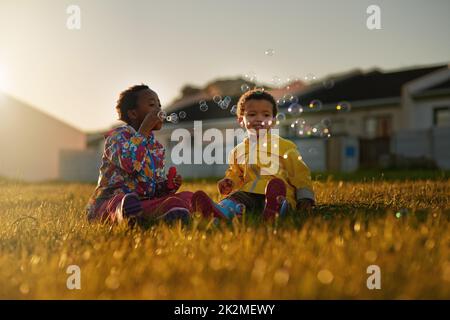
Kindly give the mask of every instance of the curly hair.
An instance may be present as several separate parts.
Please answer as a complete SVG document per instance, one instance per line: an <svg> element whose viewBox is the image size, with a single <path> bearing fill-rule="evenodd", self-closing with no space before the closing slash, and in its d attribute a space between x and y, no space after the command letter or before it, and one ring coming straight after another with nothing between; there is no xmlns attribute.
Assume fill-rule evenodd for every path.
<svg viewBox="0 0 450 320"><path fill-rule="evenodd" d="M119 119L129 124L130 120L128 116L128 111L136 108L137 106L138 93L143 90L151 89L147 85L143 84L137 85L132 86L120 93L119 99L117 101L116 108L117 114L118 112Z"/></svg>
<svg viewBox="0 0 450 320"><path fill-rule="evenodd" d="M278 110L277 104L274 97L263 89L254 89L246 92L239 98L237 105L237 109L236 116L239 117L243 116L244 112L244 104L250 100L265 100L271 103L273 107L273 117L277 116Z"/></svg>

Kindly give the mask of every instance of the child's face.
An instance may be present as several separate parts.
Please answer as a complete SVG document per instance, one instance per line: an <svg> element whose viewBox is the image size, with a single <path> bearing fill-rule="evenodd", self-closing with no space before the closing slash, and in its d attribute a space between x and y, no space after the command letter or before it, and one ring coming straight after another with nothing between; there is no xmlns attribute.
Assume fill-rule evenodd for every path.
<svg viewBox="0 0 450 320"><path fill-rule="evenodd" d="M247 131L252 129L252 131L255 130L257 135L259 135L259 130L267 130L273 127L274 123L273 106L269 101L265 100L248 100L244 105L244 114L238 120L240 123Z"/></svg>
<svg viewBox="0 0 450 320"><path fill-rule="evenodd" d="M161 106L159 98L157 94L153 91L149 89L139 91L138 95L137 104L136 108L128 111L128 114L131 120L135 122L139 126L140 126L147 114L151 112L158 112L161 110ZM152 130L157 130L161 129L163 121L160 121Z"/></svg>

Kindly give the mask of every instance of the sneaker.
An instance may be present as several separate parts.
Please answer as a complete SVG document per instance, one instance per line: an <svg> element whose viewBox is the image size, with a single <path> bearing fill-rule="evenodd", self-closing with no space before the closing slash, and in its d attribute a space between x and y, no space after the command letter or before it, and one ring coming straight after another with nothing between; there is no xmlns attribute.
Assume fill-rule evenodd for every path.
<svg viewBox="0 0 450 320"><path fill-rule="evenodd" d="M275 179L270 180L266 187L265 192L265 206L263 212L263 217L266 219L272 219L278 214L284 213L287 203L286 198L286 194L287 190L284 181L278 178L273 178Z"/></svg>
<svg viewBox="0 0 450 320"><path fill-rule="evenodd" d="M134 193L129 193L124 196L119 207L116 211L116 220L119 224L125 219L134 220L141 216L143 209L138 195Z"/></svg>
<svg viewBox="0 0 450 320"><path fill-rule="evenodd" d="M191 205L193 212L201 212L202 216L206 218L215 217L225 219L228 217L222 213L218 205L203 191L198 191L193 194L191 201Z"/></svg>

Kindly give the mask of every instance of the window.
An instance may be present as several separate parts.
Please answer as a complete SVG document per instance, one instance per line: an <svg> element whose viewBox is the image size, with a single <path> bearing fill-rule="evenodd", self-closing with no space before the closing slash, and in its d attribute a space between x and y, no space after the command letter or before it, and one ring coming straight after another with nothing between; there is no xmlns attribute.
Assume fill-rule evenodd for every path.
<svg viewBox="0 0 450 320"><path fill-rule="evenodd" d="M438 108L434 109L434 126L441 127L450 127L450 107L445 107L443 108Z"/></svg>
<svg viewBox="0 0 450 320"><path fill-rule="evenodd" d="M375 138L390 137L392 132L392 125L391 116L387 115L383 115L379 116L374 116L365 118L364 125L364 131L367 138Z"/></svg>

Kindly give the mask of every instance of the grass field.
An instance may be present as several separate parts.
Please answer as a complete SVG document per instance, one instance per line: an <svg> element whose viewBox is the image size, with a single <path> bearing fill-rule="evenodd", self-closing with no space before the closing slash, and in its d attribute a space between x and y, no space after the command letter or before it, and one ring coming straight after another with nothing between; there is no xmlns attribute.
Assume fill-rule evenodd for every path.
<svg viewBox="0 0 450 320"><path fill-rule="evenodd" d="M359 298L392 299L428 298L450 299L450 181L447 176L437 176L430 180L403 181L376 179L364 182L318 179L315 183L318 205L313 216L297 216L265 225L255 216L246 215L244 219L218 225L196 218L189 226L156 224L146 230L134 229L87 223L83 211L94 185L57 183L29 184L0 181L0 298L23 299L223 299L248 299ZM369 290L366 285L367 275L366 270L369 265L378 265L381 270L381 290ZM81 290L68 290L66 285L68 265L78 265L81 269ZM203 190L217 198L215 183L188 182L181 190Z"/></svg>

